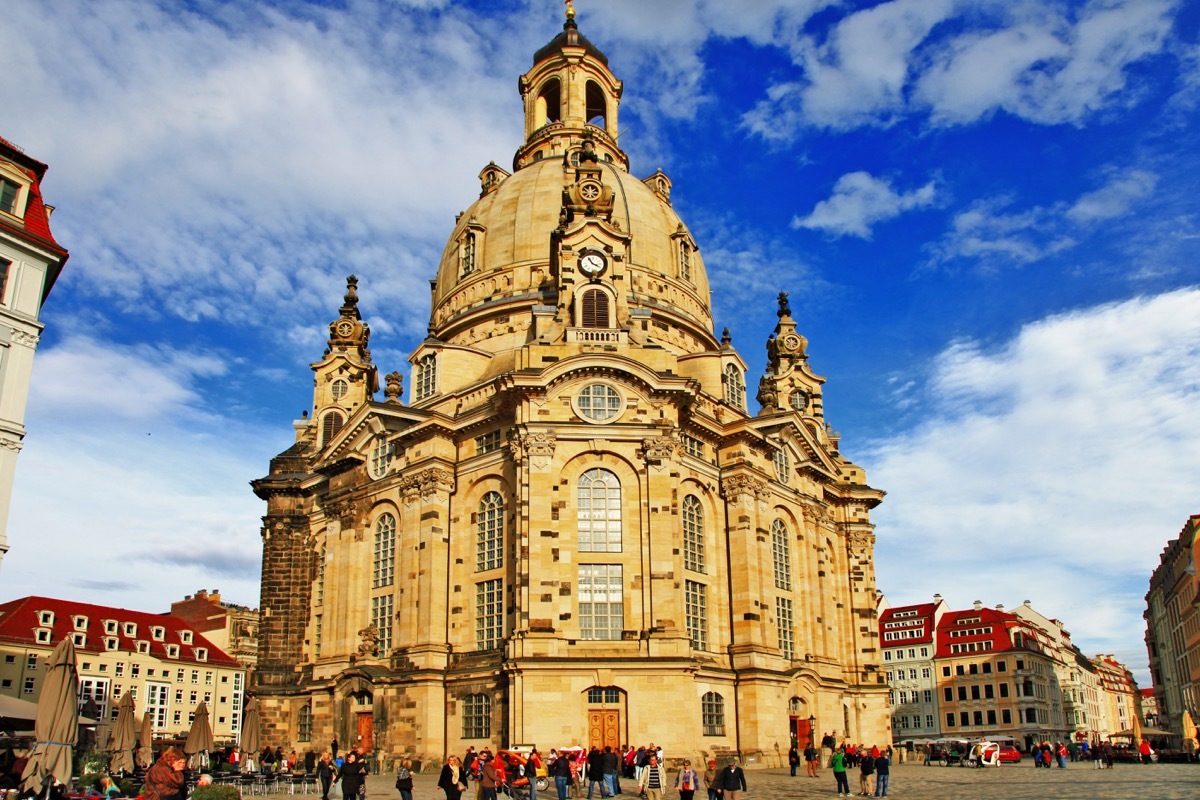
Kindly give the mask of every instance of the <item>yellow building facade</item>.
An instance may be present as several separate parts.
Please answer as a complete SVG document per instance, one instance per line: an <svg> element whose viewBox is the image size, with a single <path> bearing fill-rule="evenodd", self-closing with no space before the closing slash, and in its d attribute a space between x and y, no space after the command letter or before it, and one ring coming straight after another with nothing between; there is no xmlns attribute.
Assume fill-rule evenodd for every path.
<svg viewBox="0 0 1200 800"><path fill-rule="evenodd" d="M509 171L490 163L480 173L480 198L457 218L432 286L429 336L413 351L409 398L396 371L384 378L383 400L353 277L315 374L313 414L296 422L296 441L253 486L265 502L262 595L256 687L267 742L289 748L360 744L387 764L404 754L434 761L473 746L659 743L670 756L772 752L813 728L857 741L887 741L887 690L880 667L870 511L883 497L845 456L824 417L821 385L782 293L775 330L763 332L770 358L756 394L761 410L747 408L745 363L727 336L715 336L707 274L694 235L671 207L671 180L660 171L639 180L616 140L622 84L570 17L520 80L526 134Z"/></svg>

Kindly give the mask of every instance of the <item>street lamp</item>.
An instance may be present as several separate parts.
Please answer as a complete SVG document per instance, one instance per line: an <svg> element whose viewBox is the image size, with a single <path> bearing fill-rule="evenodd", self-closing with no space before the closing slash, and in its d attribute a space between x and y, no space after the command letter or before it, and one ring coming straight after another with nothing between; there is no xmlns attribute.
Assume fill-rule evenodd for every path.
<svg viewBox="0 0 1200 800"><path fill-rule="evenodd" d="M815 746L815 715L810 715L809 720L808 718L809 724L810 737L809 742L810 746Z"/></svg>

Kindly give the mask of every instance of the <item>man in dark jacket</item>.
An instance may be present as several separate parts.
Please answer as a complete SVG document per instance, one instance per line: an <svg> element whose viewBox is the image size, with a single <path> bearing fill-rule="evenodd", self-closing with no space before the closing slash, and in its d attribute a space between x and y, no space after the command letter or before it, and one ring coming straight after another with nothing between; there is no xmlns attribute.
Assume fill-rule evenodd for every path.
<svg viewBox="0 0 1200 800"><path fill-rule="evenodd" d="M619 792L617 783L618 777L618 771L620 759L610 746L606 746L603 753L602 760L604 787L607 797L613 797Z"/></svg>
<svg viewBox="0 0 1200 800"><path fill-rule="evenodd" d="M723 800L741 800L741 793L747 791L747 785L744 773L736 759L731 759L730 763L719 773L716 780L715 787L723 792Z"/></svg>
<svg viewBox="0 0 1200 800"><path fill-rule="evenodd" d="M875 759L876 783L874 797L887 797L889 778L889 769L890 765L887 756L881 753L879 757Z"/></svg>
<svg viewBox="0 0 1200 800"><path fill-rule="evenodd" d="M592 800L593 787L599 784L601 797L607 797L604 785L604 760L603 753L597 748L593 747L587 757L586 775L588 780L588 785L587 796L588 800Z"/></svg>

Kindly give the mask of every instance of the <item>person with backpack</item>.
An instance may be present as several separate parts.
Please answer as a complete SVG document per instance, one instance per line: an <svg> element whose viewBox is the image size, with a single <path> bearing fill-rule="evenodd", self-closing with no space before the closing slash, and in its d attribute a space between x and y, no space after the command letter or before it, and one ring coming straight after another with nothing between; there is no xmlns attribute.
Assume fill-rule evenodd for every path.
<svg viewBox="0 0 1200 800"><path fill-rule="evenodd" d="M840 747L831 755L831 766L836 782L838 796L851 796L851 794L846 772L846 764L844 750Z"/></svg>

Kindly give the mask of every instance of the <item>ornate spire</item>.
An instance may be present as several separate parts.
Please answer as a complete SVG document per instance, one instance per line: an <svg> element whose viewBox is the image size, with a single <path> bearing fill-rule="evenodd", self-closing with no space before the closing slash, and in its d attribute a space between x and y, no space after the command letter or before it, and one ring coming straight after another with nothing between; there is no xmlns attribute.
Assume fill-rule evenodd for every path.
<svg viewBox="0 0 1200 800"><path fill-rule="evenodd" d="M358 280L354 274L346 278L347 287L343 304L339 310L339 318L330 323L329 348L358 347L365 360L370 362L370 352L367 348L370 334L369 326L361 321L362 319L358 304L357 286Z"/></svg>

